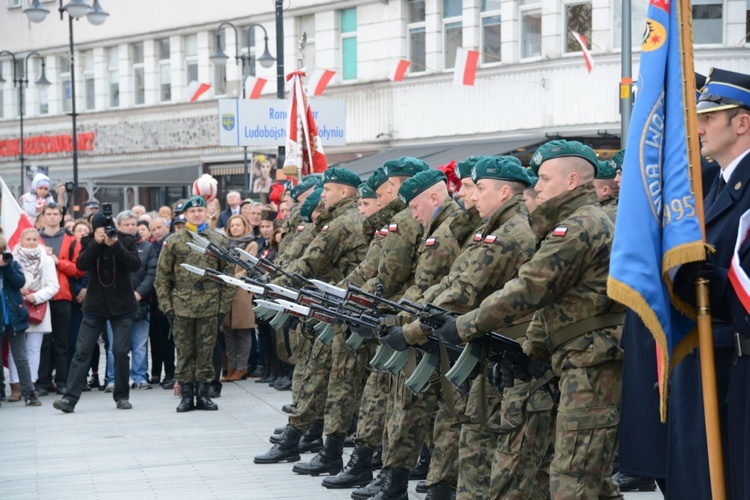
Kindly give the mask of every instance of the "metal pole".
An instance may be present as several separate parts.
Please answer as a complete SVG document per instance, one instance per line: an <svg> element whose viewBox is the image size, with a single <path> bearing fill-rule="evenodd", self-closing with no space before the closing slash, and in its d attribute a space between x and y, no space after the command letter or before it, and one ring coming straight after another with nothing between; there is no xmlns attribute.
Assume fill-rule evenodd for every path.
<svg viewBox="0 0 750 500"><path fill-rule="evenodd" d="M72 194L73 206L72 208L75 215L79 212L78 202L78 186L79 182L78 171L78 155L77 132L76 98L75 85L74 52L73 25L73 17L68 14L69 22L69 39L70 61L71 86L72 124L73 167L73 177L74 189Z"/></svg>
<svg viewBox="0 0 750 500"><path fill-rule="evenodd" d="M632 107L632 51L631 28L631 0L623 0L622 7L622 29L621 80L620 89L621 111L621 149L626 147Z"/></svg>
<svg viewBox="0 0 750 500"><path fill-rule="evenodd" d="M24 112L24 98L23 77L18 79L19 93L19 109L20 129L19 152L21 183L20 190L22 194L24 191L25 166L24 151L24 130L23 126Z"/></svg>
<svg viewBox="0 0 750 500"><path fill-rule="evenodd" d="M249 197L250 195L249 167L248 164L248 155L247 146L243 146L243 171L244 173L243 178L244 194ZM243 100L246 98L245 69L245 59L243 55L241 58L241 73L240 77L241 81L241 96Z"/></svg>
<svg viewBox="0 0 750 500"><path fill-rule="evenodd" d="M285 80L284 67L284 40L283 17L283 0L275 0L276 40L276 57L277 79L277 99L284 99ZM285 146L278 146L276 169L283 168L285 157Z"/></svg>

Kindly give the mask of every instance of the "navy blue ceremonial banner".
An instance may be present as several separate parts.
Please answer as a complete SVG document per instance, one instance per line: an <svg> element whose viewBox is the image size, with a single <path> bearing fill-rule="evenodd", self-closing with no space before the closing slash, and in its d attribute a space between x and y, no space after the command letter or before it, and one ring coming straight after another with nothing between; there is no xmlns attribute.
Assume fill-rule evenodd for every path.
<svg viewBox="0 0 750 500"><path fill-rule="evenodd" d="M653 334L657 345L654 362L658 363L662 393L662 418L666 416L665 389L670 367L694 346L695 335L687 336L696 324L684 314L691 314L690 307L671 298L670 272L682 263L705 259L702 225L691 185L689 159L688 120L695 120L695 93L685 83L695 81L691 63L683 64L677 3L666 0L651 0L643 38L636 98L629 130L623 169L615 236L611 258L608 295L634 310Z"/></svg>

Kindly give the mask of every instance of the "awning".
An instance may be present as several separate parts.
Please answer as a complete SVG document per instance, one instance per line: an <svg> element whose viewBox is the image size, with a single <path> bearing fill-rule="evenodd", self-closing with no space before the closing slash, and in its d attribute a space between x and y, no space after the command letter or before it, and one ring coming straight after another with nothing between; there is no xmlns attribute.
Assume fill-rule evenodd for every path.
<svg viewBox="0 0 750 500"><path fill-rule="evenodd" d="M191 185L201 174L203 168L198 164L161 168L143 168L109 170L85 171L79 173L79 182L90 179L94 180L97 186L133 186L148 187L181 186Z"/></svg>
<svg viewBox="0 0 750 500"><path fill-rule="evenodd" d="M470 156L481 155L501 155L511 153L523 148L533 148L547 140L542 136L530 136L528 137L517 137L510 139L498 139L486 141L435 144L427 146L409 146L389 148L366 157L338 164L337 166L348 168L363 177L369 176L374 170L383 165L386 160L393 159L403 156L410 156L422 159L432 167L437 167L448 163L453 160L460 161Z"/></svg>

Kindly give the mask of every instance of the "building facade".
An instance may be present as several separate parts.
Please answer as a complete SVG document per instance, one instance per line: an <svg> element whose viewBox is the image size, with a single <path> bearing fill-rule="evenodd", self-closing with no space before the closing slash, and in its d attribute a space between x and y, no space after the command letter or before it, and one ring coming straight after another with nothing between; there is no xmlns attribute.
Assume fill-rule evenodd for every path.
<svg viewBox="0 0 750 500"><path fill-rule="evenodd" d="M580 138L605 151L620 148L621 0L286 0L283 4L284 73L299 66L336 71L321 99L343 99L346 111L346 146L325 148L330 164L343 162L365 175L387 156L413 154L435 166L473 154L503 153L531 148L549 137ZM243 148L219 146L218 98L238 98L243 77L235 52L259 56L264 48L264 33L259 27L247 33L248 24L259 23L268 32L270 53L277 58L274 1L224 0L212 3L174 0L100 1L111 16L98 27L83 19L73 22L75 54L73 72L70 66L68 17L60 22L55 1L41 1L52 12L43 23L30 23L22 12L28 0L5 0L0 10L0 49L16 54L15 80L11 57L0 55L0 176L16 191L20 190L20 90L23 86L24 159L27 166L47 167L54 182L72 180L71 141L72 81L75 85L81 197L113 202L116 209L139 202L153 207L186 195L191 181L204 171L218 176L223 191L243 186ZM692 0L696 72L707 73L712 66L750 74L750 0ZM453 75L458 47L479 51L479 63L474 86L454 86ZM648 0L632 0L633 78L637 78L639 53ZM245 74L267 79L261 98L276 98L277 68L251 64ZM213 65L209 59L217 46L216 29L224 21L231 21L239 30L223 29L221 46L229 57L226 66ZM251 170L259 175L261 163L274 157L275 147L250 151ZM593 71L587 72L574 30L589 42L594 62ZM197 102L185 102L192 82L211 84L210 90ZM42 70L41 57L25 57L35 50L42 56L50 86L46 91L34 85ZM400 58L411 62L402 82L389 79ZM299 50L300 34L307 33L304 51Z"/></svg>

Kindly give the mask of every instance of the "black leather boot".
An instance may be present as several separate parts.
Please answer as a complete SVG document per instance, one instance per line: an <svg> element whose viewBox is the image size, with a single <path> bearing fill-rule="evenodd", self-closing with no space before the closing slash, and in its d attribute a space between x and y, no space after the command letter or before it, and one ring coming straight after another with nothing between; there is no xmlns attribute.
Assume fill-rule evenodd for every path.
<svg viewBox="0 0 750 500"><path fill-rule="evenodd" d="M186 412L191 411L195 409L194 398L194 382L188 382L180 384L180 390L181 400L176 410L178 412Z"/></svg>
<svg viewBox="0 0 750 500"><path fill-rule="evenodd" d="M389 484L372 497L372 500L408 500L408 486L410 470L405 468L396 468L391 471Z"/></svg>
<svg viewBox="0 0 750 500"><path fill-rule="evenodd" d="M263 376L255 381L257 383L266 383L266 384L273 380L270 362L265 362L263 368Z"/></svg>
<svg viewBox="0 0 750 500"><path fill-rule="evenodd" d="M424 443L420 451L420 455L419 460L416 466L411 470L409 478L411 480L426 480L428 472L431 458L431 454L428 447Z"/></svg>
<svg viewBox="0 0 750 500"><path fill-rule="evenodd" d="M416 492L419 493L428 493L429 489L427 485L425 480L423 480L418 482L415 488Z"/></svg>
<svg viewBox="0 0 750 500"><path fill-rule="evenodd" d="M456 498L456 491L452 487L447 484L440 483L429 486L427 494L424 500L451 500Z"/></svg>
<svg viewBox="0 0 750 500"><path fill-rule="evenodd" d="M382 468L374 480L362 488L355 489L352 493L351 497L356 500L366 500L376 495L382 488L386 488L390 485L391 470L387 468Z"/></svg>
<svg viewBox="0 0 750 500"><path fill-rule="evenodd" d="M303 435L299 443L299 452L302 453L308 452L317 453L324 448L322 437L324 425L324 420L319 419L314 421L308 430Z"/></svg>
<svg viewBox="0 0 750 500"><path fill-rule="evenodd" d="M342 453L343 455L343 438L331 435L327 437L325 445L315 457L309 462L302 462L295 464L292 471L299 474L315 476L323 474L338 474L343 468Z"/></svg>
<svg viewBox="0 0 750 500"><path fill-rule="evenodd" d="M218 410L218 406L210 399L209 394L209 388L210 384L207 382L196 382L197 389L196 402L196 409L203 410L213 411Z"/></svg>
<svg viewBox="0 0 750 500"><path fill-rule="evenodd" d="M254 463L259 464L268 464L295 461L300 459L298 444L302 434L298 429L289 424L281 436L279 442L275 445L266 453L254 458Z"/></svg>
<svg viewBox="0 0 750 500"><path fill-rule="evenodd" d="M373 456L372 463L372 469L375 470L381 469L383 467L382 456L382 446L379 446L377 450L375 452Z"/></svg>
<svg viewBox="0 0 750 500"><path fill-rule="evenodd" d="M325 478L322 482L322 486L333 489L340 489L360 487L365 486L371 482L373 478L371 466L374 450L365 447L360 445L356 445L346 466L336 476Z"/></svg>

